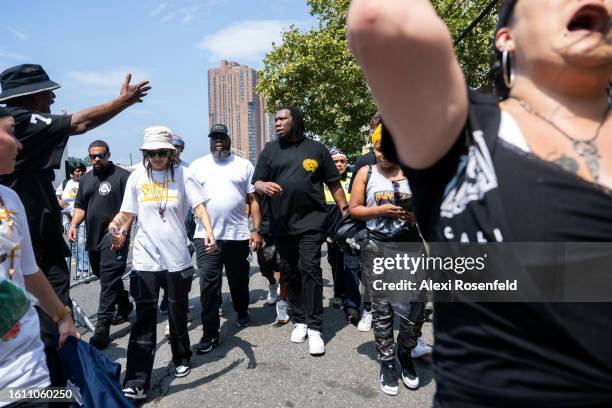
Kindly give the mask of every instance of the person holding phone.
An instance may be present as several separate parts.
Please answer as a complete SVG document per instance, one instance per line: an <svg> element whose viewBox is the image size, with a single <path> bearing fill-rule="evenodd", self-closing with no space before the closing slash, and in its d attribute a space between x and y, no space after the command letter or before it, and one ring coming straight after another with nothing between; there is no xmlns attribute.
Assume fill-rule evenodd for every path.
<svg viewBox="0 0 612 408"><path fill-rule="evenodd" d="M366 166L361 168L355 177L350 199L349 210L352 217L366 222L368 237L365 242L361 242L362 272L366 289L371 299L373 330L380 363L381 361L380 382L381 391L389 395L397 395L399 390L395 364L395 348L393 330L394 317L397 313L400 318L399 334L397 340L397 353L400 364L402 380L407 388L416 389L419 385L419 378L411 358L412 352L418 343L424 318L425 302L411 302L406 305L393 305L383 291L372 290L373 281L381 278L374 273L371 260L384 255L378 242L419 242L421 239L416 225L411 203L412 195L408 182L399 165L387 160L381 150L381 124L372 137L377 162L375 166ZM401 314L395 309L401 309Z"/></svg>
<svg viewBox="0 0 612 408"><path fill-rule="evenodd" d="M184 220L189 207L193 208L205 230L203 241L207 251L213 253L217 248L208 213L204 204L205 198L200 187L188 169L176 164L171 130L162 126L154 126L144 130L144 143L141 148L144 163L129 176L120 211L109 225L109 232L112 237L112 248L120 248L135 217L139 218L133 248L132 273L130 279L130 291L136 305L136 321L132 327L127 353L127 362L123 393L130 399L139 400L145 399L152 372L156 343L157 306L161 281L167 276L169 303L170 341L176 377L184 377L190 373L189 361L191 356L190 343L187 328L188 294L193 274L192 260L187 247L188 238L185 229Z"/></svg>

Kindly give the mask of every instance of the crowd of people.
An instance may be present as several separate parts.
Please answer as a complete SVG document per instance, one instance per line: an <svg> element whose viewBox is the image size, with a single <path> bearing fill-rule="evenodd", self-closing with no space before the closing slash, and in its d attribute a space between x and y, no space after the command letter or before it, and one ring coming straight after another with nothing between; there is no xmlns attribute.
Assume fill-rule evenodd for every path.
<svg viewBox="0 0 612 408"><path fill-rule="evenodd" d="M371 119L370 152L359 158L349 172L349 156L308 137L301 110L293 106L280 106L274 114L277 139L266 144L255 165L233 153L228 127L214 123L209 132L210 151L190 164L180 158L186 143L164 125L145 128L141 162L128 171L112 163L109 145L100 139L88 145L92 171L74 168L66 184L54 192L52 175L70 136L85 133L146 97L151 85L146 81L133 85L128 74L116 100L69 115L50 114L57 85L40 66L27 64L7 69L1 75L0 142L1 290L11 294L24 312L0 335L0 386L66 386L56 349L70 336L80 337L71 316L65 230L70 241L85 243L90 268L101 279L98 319L90 344L102 350L110 343L110 325L124 323L135 307L136 316L131 328L123 393L132 400L146 400L155 356L157 312L166 311L175 377L189 376L191 353L207 353L220 344L221 279L225 270L238 327L249 326L249 254L256 252L261 272L268 282L267 304L276 304L276 323L293 323L290 342L307 343L310 356L324 355L322 246L325 242L333 279L333 306L344 310L347 321L363 332L372 330L381 372L372 375L386 395L398 395L400 380L410 390L419 388L419 376L412 360L432 352L420 337L427 304L413 299L398 300L372 288L377 274L368 266L386 243L413 243L420 253L428 250L427 242L612 242L612 146L607 134L612 128L609 117L612 70L611 1L550 0L545 2L504 0L493 45L495 95L468 91L449 32L428 0L352 0L347 25L351 49L362 68L380 111ZM434 368L437 389L433 405L458 407L519 405L603 407L612 405L611 303L461 303L436 302ZM188 333L189 295L194 277L199 277L202 339L192 347ZM337 241L335 226L348 216L365 223L366 235L360 238L357 252ZM133 251L128 294L122 282L131 238ZM38 318L26 290L38 299ZM393 330L395 318L400 321L397 340Z"/></svg>

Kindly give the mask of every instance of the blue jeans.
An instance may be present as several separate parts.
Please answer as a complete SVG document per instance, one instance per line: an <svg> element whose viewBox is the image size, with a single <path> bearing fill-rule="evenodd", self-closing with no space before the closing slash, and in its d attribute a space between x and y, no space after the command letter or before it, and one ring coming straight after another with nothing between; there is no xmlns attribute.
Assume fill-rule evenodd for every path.
<svg viewBox="0 0 612 408"><path fill-rule="evenodd" d="M361 277L361 266L359 257L344 254L345 282L345 292L346 296L345 301L345 310L352 309L360 310L360 307L362 298L359 289ZM364 284L364 293L363 297L364 305L364 309L369 311L371 307L370 298Z"/></svg>

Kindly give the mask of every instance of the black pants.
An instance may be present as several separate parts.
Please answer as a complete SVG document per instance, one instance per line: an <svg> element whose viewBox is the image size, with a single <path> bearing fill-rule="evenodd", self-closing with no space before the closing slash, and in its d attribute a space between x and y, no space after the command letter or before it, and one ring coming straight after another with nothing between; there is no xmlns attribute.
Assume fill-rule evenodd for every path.
<svg viewBox="0 0 612 408"><path fill-rule="evenodd" d="M121 278L126 269L127 257L129 249L129 238L127 238L121 250L116 252L111 250L110 236L106 234L98 251L89 250L89 260L93 274L99 278L101 287L98 314L98 321L103 321L110 323L114 314L116 305L124 305L129 302L128 292L124 288Z"/></svg>
<svg viewBox="0 0 612 408"><path fill-rule="evenodd" d="M327 241L327 259L331 268L334 287L334 297L344 299L346 296L346 282L344 259L344 255L340 247L334 243Z"/></svg>
<svg viewBox="0 0 612 408"><path fill-rule="evenodd" d="M323 282L321 264L321 246L324 240L323 232L310 231L294 236L286 236L278 239L277 244L281 260L281 279L286 285L291 316L294 323L304 323L311 329L320 331L322 326L323 307L322 302Z"/></svg>
<svg viewBox="0 0 612 408"><path fill-rule="evenodd" d="M203 334L205 338L214 338L218 336L220 321L218 311L221 301L222 270L224 265L234 309L239 317L248 314L249 296L249 274L250 266L248 261L249 249L249 240L240 241L224 240L217 241L217 250L213 253L206 253L204 240L197 237L194 241L197 257L197 263L200 275L200 298L202 310L201 319L203 327Z"/></svg>
<svg viewBox="0 0 612 408"><path fill-rule="evenodd" d="M46 360L50 375L51 383L52 387L62 387L66 385L66 379L57 349L58 331L58 327L51 317L37 307L40 322L41 334L41 339L45 347ZM70 275L66 261L63 253L54 254L46 253L36 257L37 264L49 281L54 291L62 303L72 308L72 302L69 295L70 283Z"/></svg>
<svg viewBox="0 0 612 408"><path fill-rule="evenodd" d="M136 304L136 321L132 327L127 352L127 362L124 386L141 386L148 390L153 366L156 347L157 306L161 280L166 271L156 272L132 271L130 278L130 292ZM169 308L170 339L173 361L175 365L188 365L191 357L190 344L187 328L188 290L193 273L193 268L180 272L167 273Z"/></svg>

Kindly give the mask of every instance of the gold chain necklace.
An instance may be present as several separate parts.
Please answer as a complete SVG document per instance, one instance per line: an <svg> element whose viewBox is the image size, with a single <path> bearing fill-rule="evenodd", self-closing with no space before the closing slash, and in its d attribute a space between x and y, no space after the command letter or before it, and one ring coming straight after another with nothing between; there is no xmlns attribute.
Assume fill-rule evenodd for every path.
<svg viewBox="0 0 612 408"><path fill-rule="evenodd" d="M14 221L11 216L11 214L4 201L0 194L0 207L6 215L7 219L7 225L8 233L11 234L14 230ZM16 271L14 265L16 250L13 248L8 256L9 260L9 268L8 273L9 279L13 280L12 279ZM1 219L0 222L1 225Z"/></svg>
<svg viewBox="0 0 612 408"><path fill-rule="evenodd" d="M585 160L589 172L594 179L598 182L600 175L600 165L599 160L601 157L596 142L600 134L600 132L611 109L612 105L609 104L604 114L603 118L599 124L593 137L587 140L580 140L570 135L550 119L533 109L528 103L521 99L513 96L509 97L515 99L525 111L537 117L550 125L570 141L575 152Z"/></svg>

